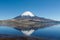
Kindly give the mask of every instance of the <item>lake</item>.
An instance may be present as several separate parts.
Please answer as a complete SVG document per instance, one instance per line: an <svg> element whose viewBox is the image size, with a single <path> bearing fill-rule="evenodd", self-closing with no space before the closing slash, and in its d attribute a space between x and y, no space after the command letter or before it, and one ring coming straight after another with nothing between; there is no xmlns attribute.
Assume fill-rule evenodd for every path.
<svg viewBox="0 0 60 40"><path fill-rule="evenodd" d="M32 35L32 36L45 38L54 39L60 39L60 25L57 25L49 27L39 29L35 31Z"/></svg>
<svg viewBox="0 0 60 40"><path fill-rule="evenodd" d="M37 30L33 33L32 34L31 36L35 37L39 37L52 39L60 39L60 25L57 25L49 27L39 29ZM5 37L7 36L4 36L5 35L9 35L9 36L6 37L9 37L10 36L11 37L10 35L14 35L13 36L13 37L18 36L23 36L24 34L22 32L11 27L5 26L0 26L0 37L2 37L2 35Z"/></svg>
<svg viewBox="0 0 60 40"><path fill-rule="evenodd" d="M23 35L23 33L22 32L11 27L5 26L0 26L0 37L5 38L6 37L10 37L8 38L13 37L18 37Z"/></svg>

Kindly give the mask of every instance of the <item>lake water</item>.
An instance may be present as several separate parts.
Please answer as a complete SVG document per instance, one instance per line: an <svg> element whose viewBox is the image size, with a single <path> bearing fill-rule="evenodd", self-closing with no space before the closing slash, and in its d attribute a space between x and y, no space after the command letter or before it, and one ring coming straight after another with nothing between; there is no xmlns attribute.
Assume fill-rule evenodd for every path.
<svg viewBox="0 0 60 40"><path fill-rule="evenodd" d="M60 39L60 25L57 25L49 27L39 29L37 30L33 33L32 34L31 36L38 37L48 38L53 39ZM22 36L24 34L22 32L13 28L5 26L0 26L0 34L4 35L5 34L9 35ZM0 37L1 37L1 36L0 35Z"/></svg>
<svg viewBox="0 0 60 40"><path fill-rule="evenodd" d="M23 34L22 32L11 27L5 26L0 26L0 37L16 37L24 35Z"/></svg>
<svg viewBox="0 0 60 40"><path fill-rule="evenodd" d="M49 27L36 30L32 35L33 36L37 37L41 37L53 39L60 39L60 25L57 25Z"/></svg>

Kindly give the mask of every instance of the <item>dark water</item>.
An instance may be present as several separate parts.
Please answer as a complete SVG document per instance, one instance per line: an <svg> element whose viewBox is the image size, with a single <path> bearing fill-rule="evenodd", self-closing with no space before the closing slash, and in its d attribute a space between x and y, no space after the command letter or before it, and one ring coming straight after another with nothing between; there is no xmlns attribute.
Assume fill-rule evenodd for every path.
<svg viewBox="0 0 60 40"><path fill-rule="evenodd" d="M24 34L22 32L11 27L5 26L0 26L0 37L7 37L5 36L9 37L10 35L10 37L15 36L13 37L18 36L22 36Z"/></svg>
<svg viewBox="0 0 60 40"><path fill-rule="evenodd" d="M57 25L49 27L36 30L32 35L33 36L37 37L41 37L53 39L60 39L60 25Z"/></svg>
<svg viewBox="0 0 60 40"><path fill-rule="evenodd" d="M48 27L36 30L31 36L38 37L46 38L53 39L59 40L58 39L60 40L60 25L56 25L54 26ZM4 26L0 26L0 34L5 35L3 34L13 35L20 36L24 34L20 31L16 29L10 27Z"/></svg>

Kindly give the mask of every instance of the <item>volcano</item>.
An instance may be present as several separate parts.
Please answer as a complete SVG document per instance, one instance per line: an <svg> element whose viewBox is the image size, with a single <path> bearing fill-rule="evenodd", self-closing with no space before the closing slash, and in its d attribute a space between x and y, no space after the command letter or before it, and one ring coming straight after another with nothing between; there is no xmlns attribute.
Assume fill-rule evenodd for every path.
<svg viewBox="0 0 60 40"><path fill-rule="evenodd" d="M49 27L60 23L59 21L57 21L53 20L40 17L39 17L35 15L31 12L29 11L27 11L18 16L8 20L0 20L0 25L13 27L18 30L21 30L24 34L29 35L30 35L36 30L42 28Z"/></svg>

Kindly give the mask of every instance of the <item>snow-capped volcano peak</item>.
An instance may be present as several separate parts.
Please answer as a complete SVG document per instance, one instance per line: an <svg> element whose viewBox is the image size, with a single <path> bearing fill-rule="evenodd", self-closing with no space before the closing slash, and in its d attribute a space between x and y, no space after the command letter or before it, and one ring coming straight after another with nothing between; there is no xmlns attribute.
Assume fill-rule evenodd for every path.
<svg viewBox="0 0 60 40"><path fill-rule="evenodd" d="M21 16L29 16L34 17L35 15L31 12L29 11L24 12Z"/></svg>

